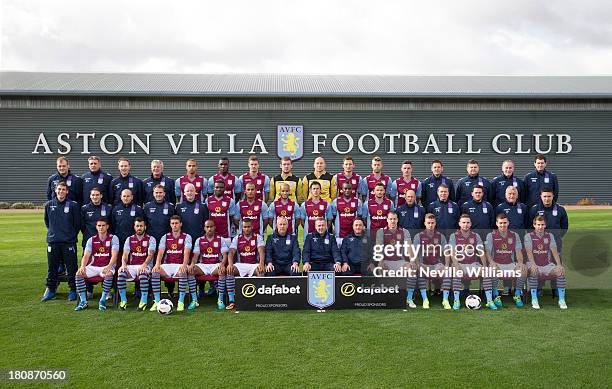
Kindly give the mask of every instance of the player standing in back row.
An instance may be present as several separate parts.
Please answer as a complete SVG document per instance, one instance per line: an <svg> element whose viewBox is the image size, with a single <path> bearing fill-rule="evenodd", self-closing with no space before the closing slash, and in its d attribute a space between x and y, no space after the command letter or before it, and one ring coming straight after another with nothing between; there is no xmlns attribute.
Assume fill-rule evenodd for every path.
<svg viewBox="0 0 612 389"><path fill-rule="evenodd" d="M364 201L364 204L374 197L374 190L378 183L382 183L385 190L385 194L389 195L391 188L391 178L388 176L382 173L383 167L383 163L380 157L377 156L373 158L371 163L372 173L364 178L365 186L367 190L367 195Z"/></svg>
<svg viewBox="0 0 612 389"><path fill-rule="evenodd" d="M302 193L304 194L305 200L311 198L309 191L313 182L317 182L320 184L321 192L320 197L329 204L330 204L332 200L336 198L337 194L336 178L326 171L326 160L322 157L317 157L313 163L314 171L308 174L302 179Z"/></svg>

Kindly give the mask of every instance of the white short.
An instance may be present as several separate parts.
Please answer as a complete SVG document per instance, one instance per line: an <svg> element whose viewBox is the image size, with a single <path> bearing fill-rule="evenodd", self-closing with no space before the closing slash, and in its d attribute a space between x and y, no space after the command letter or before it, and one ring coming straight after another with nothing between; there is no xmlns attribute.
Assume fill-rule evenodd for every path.
<svg viewBox="0 0 612 389"><path fill-rule="evenodd" d="M126 281L133 281L138 278L139 272L141 265L127 265L126 272L128 276L128 278L126 278ZM149 274L150 270L151 269L147 268L147 274Z"/></svg>
<svg viewBox="0 0 612 389"><path fill-rule="evenodd" d="M161 267L167 275L168 277L172 278L176 278L178 270L182 265L178 264L162 264Z"/></svg>
<svg viewBox="0 0 612 389"><path fill-rule="evenodd" d="M196 266L201 269L205 276L206 275L212 275L213 271L218 268L219 264L209 264L197 263Z"/></svg>
<svg viewBox="0 0 612 389"><path fill-rule="evenodd" d="M553 269L556 267L554 264L550 263L544 266L538 266L530 261L529 267L530 265L530 268L537 268L539 275L540 276L544 277L548 277Z"/></svg>
<svg viewBox="0 0 612 389"><path fill-rule="evenodd" d="M86 278L99 277L105 277L102 273L104 267L101 267L89 265L85 267L86 271ZM114 275L114 269L111 269L111 271Z"/></svg>
<svg viewBox="0 0 612 389"><path fill-rule="evenodd" d="M239 272L241 277L246 277L246 276L250 277L254 275L258 264L257 264L236 263L234 265Z"/></svg>
<svg viewBox="0 0 612 389"><path fill-rule="evenodd" d="M385 260L384 262L384 266L389 270L397 271L398 270L406 266L407 262L403 260L399 260L393 261Z"/></svg>

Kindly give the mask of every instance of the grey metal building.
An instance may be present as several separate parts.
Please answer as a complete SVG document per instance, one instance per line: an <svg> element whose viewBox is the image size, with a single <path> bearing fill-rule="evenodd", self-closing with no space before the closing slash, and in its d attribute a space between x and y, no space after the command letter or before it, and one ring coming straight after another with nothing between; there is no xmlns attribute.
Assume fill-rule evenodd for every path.
<svg viewBox="0 0 612 389"><path fill-rule="evenodd" d="M466 175L466 160L473 158L480 162L482 175L490 179L499 174L503 159L514 159L519 177L533 170L533 157L539 152L547 155L550 170L557 173L561 190L560 203L574 203L582 197L590 197L601 203L612 202L612 152L612 77L384 76L250 75L198 75L0 72L0 179L4 184L0 201L44 201L47 177L55 172L55 159L62 154L69 158L74 173L81 174L87 170L87 156L101 155L103 170L117 176L116 161L120 155L132 159L133 173L142 178L148 177L150 159L163 159L167 175L174 178L184 173L185 160L192 157L199 161L201 174L207 177L214 173L219 155L229 156L234 174L246 172L249 153L259 154L264 172L271 176L278 172L277 128L281 125L302 126L303 157L294 164L296 174L303 175L311 171L314 157L325 156L331 174L340 171L343 157L347 154L354 156L359 174L369 174L372 155L383 157L386 174L398 178L402 160L413 160L415 176L422 179L430 175L430 161L441 158L445 165L445 174L456 180Z"/></svg>

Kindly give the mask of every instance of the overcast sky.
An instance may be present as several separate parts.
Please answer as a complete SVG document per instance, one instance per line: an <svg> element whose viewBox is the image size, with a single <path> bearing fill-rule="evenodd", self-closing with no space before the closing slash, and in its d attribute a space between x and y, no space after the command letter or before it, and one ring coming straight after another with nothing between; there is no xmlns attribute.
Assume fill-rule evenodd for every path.
<svg viewBox="0 0 612 389"><path fill-rule="evenodd" d="M0 0L2 4L0 62L1 70L216 73L404 74L612 74L612 7L608 1L412 1L217 1L136 1Z"/></svg>

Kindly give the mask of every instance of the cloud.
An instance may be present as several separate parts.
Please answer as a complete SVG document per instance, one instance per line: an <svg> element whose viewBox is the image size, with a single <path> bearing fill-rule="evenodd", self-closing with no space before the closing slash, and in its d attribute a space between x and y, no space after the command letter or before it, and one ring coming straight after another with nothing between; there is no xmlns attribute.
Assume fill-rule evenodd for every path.
<svg viewBox="0 0 612 389"><path fill-rule="evenodd" d="M316 0L305 2L281 1L236 1L222 3L194 1L183 1L171 4L164 1L86 1L64 0L50 1L4 0L2 4L2 44L0 54L0 67L5 70L56 71L161 72L218 73L222 72L348 74L606 74L612 69L612 9L603 1L571 2L567 1L547 2L520 1L508 2L474 1L423 2L389 1L384 2Z"/></svg>

